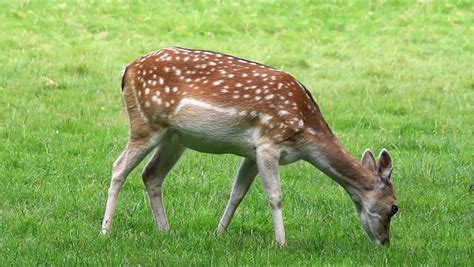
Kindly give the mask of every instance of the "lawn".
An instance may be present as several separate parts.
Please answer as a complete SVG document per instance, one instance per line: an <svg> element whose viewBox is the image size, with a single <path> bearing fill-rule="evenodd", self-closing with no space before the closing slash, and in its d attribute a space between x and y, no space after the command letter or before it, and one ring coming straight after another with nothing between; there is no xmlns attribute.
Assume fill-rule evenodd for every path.
<svg viewBox="0 0 474 267"><path fill-rule="evenodd" d="M89 2L47 3L23 1L19 3L0 2L0 256L0 265L332 265L435 265L474 266L474 192L468 189L473 183L474 67L474 3L453 1L388 3L383 1L309 4L281 2L263 3L224 1L216 3L182 2L145 3L129 2L115 3ZM283 208L288 245L281 249L274 244L270 209L260 181L256 182L237 211L227 233L218 238L213 234L228 199L234 174L241 159L232 155L218 156L188 151L167 178L163 194L172 231L165 233L156 231L140 174L143 163L129 177L121 193L111 235L99 235L110 179L111 165L125 147L128 136L128 121L121 98L120 81L122 67L145 53L172 45L219 51L271 65L291 73L307 86L314 96L330 126L350 152L358 158L367 147L377 152L384 147L390 151L395 167L392 178L397 188L400 210L392 222L391 247L377 247L370 242L359 223L354 206L342 188L310 165L302 162L282 167Z"/></svg>

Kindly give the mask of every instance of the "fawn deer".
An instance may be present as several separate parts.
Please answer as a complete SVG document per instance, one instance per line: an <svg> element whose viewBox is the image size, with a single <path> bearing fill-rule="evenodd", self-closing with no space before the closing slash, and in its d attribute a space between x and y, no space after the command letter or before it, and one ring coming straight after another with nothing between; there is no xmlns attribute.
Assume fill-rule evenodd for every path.
<svg viewBox="0 0 474 267"><path fill-rule="evenodd" d="M364 229L372 240L379 244L388 245L390 220L398 209L394 187L391 182L392 160L387 150L382 149L377 163L371 151L366 149L360 164L345 150L328 126L310 92L298 81L289 74L265 65L224 54L210 51L171 47L152 52L136 60L125 68L122 79L122 89L131 127L128 145L113 165L111 182L101 231L104 235L110 230L119 192L127 176L153 149L158 148L144 170L142 175L158 230L169 230L162 197L162 186L166 176L187 148L203 152L218 154L229 153L244 157L236 175L229 201L216 230L217 235L223 233L229 225L235 211L258 173L266 192L271 208L276 240L278 244L285 245L285 235L281 205L281 194L279 171L279 165L288 164L301 159L312 164L340 184L347 192L354 203Z"/></svg>

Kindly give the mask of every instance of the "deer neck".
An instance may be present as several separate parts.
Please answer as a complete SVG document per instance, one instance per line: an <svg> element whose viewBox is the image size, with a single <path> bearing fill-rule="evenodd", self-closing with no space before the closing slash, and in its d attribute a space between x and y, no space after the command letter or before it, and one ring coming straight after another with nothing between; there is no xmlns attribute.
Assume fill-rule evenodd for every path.
<svg viewBox="0 0 474 267"><path fill-rule="evenodd" d="M323 137L314 138L314 139L307 143L306 148L305 159L341 185L345 189L356 204L360 204L364 199L365 193L373 189L376 179L375 175L368 170L358 161L352 156L348 152L340 143L334 135L330 134Z"/></svg>

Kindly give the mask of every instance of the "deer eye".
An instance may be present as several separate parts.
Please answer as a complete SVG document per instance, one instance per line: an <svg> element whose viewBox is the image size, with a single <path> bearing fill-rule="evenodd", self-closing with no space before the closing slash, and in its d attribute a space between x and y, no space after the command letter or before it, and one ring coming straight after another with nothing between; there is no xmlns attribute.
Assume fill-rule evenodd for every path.
<svg viewBox="0 0 474 267"><path fill-rule="evenodd" d="M393 205L391 208L392 215L395 215L398 211L399 209L397 205Z"/></svg>

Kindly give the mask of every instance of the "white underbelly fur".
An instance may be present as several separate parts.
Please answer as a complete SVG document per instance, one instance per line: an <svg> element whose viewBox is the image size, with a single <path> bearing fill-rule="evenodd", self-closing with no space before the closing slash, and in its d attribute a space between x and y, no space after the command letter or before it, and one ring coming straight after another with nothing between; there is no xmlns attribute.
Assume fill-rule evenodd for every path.
<svg viewBox="0 0 474 267"><path fill-rule="evenodd" d="M172 134L177 136L181 144L186 147L197 151L215 154L234 154L251 159L256 159L256 147L260 140L260 128L256 125L249 125L250 123L244 121L238 111L232 108L220 107L209 104L200 100L190 99L183 99L170 119L172 122L171 130ZM284 144L280 144L278 153L280 153L280 164L287 164L300 159L301 155L290 146L286 147Z"/></svg>
<svg viewBox="0 0 474 267"><path fill-rule="evenodd" d="M233 114L227 114L220 112L205 112L202 110L194 108L191 110L182 108L179 113L174 116L173 120L174 122L172 127L173 131L178 137L182 145L188 148L202 152L217 154L223 154L228 153L250 158L255 158L255 144L259 137L259 129L256 127L249 127L246 125L242 125L242 119ZM180 118L187 118L181 120Z"/></svg>

